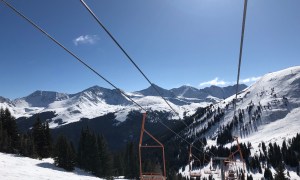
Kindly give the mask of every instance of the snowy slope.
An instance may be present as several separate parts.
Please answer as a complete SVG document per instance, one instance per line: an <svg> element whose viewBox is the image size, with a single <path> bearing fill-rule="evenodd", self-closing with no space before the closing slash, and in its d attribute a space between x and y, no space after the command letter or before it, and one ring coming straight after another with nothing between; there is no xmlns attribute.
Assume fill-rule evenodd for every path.
<svg viewBox="0 0 300 180"><path fill-rule="evenodd" d="M235 129L233 133L241 138L242 141L261 142L262 140L267 141L280 137L291 137L300 132L300 66L296 66L276 72L267 74L255 83L238 94L238 100L236 110L237 116L240 109L245 112L244 118L244 122L238 125L240 128ZM225 112L224 118L222 120L217 126L218 126L212 133L211 131L206 135L212 138L218 132L218 128L229 123L233 120L234 110L233 101L236 95L234 95L214 105L213 110L220 108ZM256 113L260 107L261 109L261 116L260 120L253 121L253 118L258 118ZM241 128L245 128L248 127L249 134L245 134L241 132ZM253 106L251 114L248 114L248 107ZM253 130L253 126L257 126L257 130ZM250 126L250 118L252 123L252 129ZM203 124L198 127L199 129L203 127ZM202 118L204 117L198 117L198 120ZM288 127L289 131L286 131Z"/></svg>
<svg viewBox="0 0 300 180"><path fill-rule="evenodd" d="M0 174L1 180L21 180L19 179L28 180L56 180L60 179L69 180L99 180L101 179L94 176L79 169L75 169L74 172L68 172L61 168L55 167L52 159L45 159L41 160L33 159L25 157L19 157L15 155L6 154L0 153Z"/></svg>
<svg viewBox="0 0 300 180"><path fill-rule="evenodd" d="M245 111L243 122L239 122L237 128L233 128L233 135L238 136L241 143L251 142L253 148L251 151L252 155L258 152L261 141L267 144L270 142L281 145L283 141L295 137L297 133L300 133L300 66L296 66L276 72L269 73L264 76L254 84L238 94L238 98L236 110L236 114L238 117L239 111ZM233 101L236 95L234 95L216 104L212 107L212 111L216 114L218 108L225 113L220 122L213 125L203 136L208 137L208 146L216 145L216 137L220 131L221 127L233 122L234 110ZM198 123L194 131L189 132L192 133L199 132L206 127L208 122L212 121L213 116L202 123ZM290 172L292 179L300 179L294 172ZM203 116L204 117L197 117L195 122L200 122L207 117ZM259 178L263 176L260 174L253 174L254 178ZM189 172L182 172L182 174L186 174ZM225 146L230 147L231 143Z"/></svg>
<svg viewBox="0 0 300 180"><path fill-rule="evenodd" d="M28 180L85 180L103 180L100 178L96 177L89 173L77 168L72 172L68 172L61 168L55 167L53 159L48 158L40 160L36 159L32 159L27 157L23 157L15 155L9 154L0 153L0 174L1 180L21 180L19 179ZM113 178L116 180L120 179L118 178Z"/></svg>
<svg viewBox="0 0 300 180"><path fill-rule="evenodd" d="M236 132L241 137L242 141L249 141L256 145L262 141L268 142L269 141L275 140L279 141L285 138L293 137L300 132L300 66L296 66L276 72L270 73L264 76L252 86L248 88L237 97L243 98L237 104L237 109L246 109L251 103L255 106L254 111L259 105L263 108L262 112L261 121L255 122L258 129L253 131L248 135L244 135L240 133ZM225 121L231 120L233 116L233 112L231 108L226 114ZM235 96L226 99L226 102L230 102ZM243 125L247 124L247 120Z"/></svg>

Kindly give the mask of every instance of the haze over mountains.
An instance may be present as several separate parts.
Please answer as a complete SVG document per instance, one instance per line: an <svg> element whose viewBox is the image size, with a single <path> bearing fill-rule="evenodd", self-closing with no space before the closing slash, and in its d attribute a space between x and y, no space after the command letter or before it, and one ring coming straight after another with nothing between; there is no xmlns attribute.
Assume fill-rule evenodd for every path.
<svg viewBox="0 0 300 180"><path fill-rule="evenodd" d="M129 111L138 109L131 101L114 89L108 89L97 86L93 86L78 93L71 94L47 91L36 91L25 97L12 100L2 97L0 97L0 106L5 108L8 107L16 118L23 117L29 117L35 114L49 111L53 112L57 115L53 120L59 119L60 125L78 121L82 118L93 118L101 116L111 112L116 113L118 121L124 121ZM174 88L169 90L153 85L158 89L162 96L166 98L175 109L179 112L182 117L184 113L192 114L198 106L205 106L211 103L215 103L234 94L236 90L236 86L223 87L213 86L202 89L197 89L190 86L182 86L178 88ZM146 89L127 94L140 104L147 109L162 111L172 111L152 87ZM51 127L55 127L59 124L52 122L50 122ZM245 89L247 85L240 85L239 90Z"/></svg>

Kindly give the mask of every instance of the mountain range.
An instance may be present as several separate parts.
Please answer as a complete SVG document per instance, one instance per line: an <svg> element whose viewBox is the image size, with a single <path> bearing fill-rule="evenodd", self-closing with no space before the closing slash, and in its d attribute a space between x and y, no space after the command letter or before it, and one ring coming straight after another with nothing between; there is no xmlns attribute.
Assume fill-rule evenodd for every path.
<svg viewBox="0 0 300 180"><path fill-rule="evenodd" d="M114 89L109 89L97 86L93 86L80 92L73 94L62 93L49 91L36 91L25 97L19 98L12 100L0 96L0 107L9 108L12 113L16 118L27 117L27 118L39 113L48 112L52 112L56 115L49 120L51 128L78 121L83 118L95 118L110 113L116 113L116 120L123 122L126 118L127 114L132 110L138 110L138 108L127 98ZM234 94L236 90L236 86L221 87L213 86L202 89L198 89L190 86L182 86L178 88L174 88L169 90L153 85L160 93L170 103L172 107L177 110L182 118L184 114L192 114L198 106L205 106L211 103L215 103ZM152 86L151 86L143 90L130 93L126 93L134 100L147 109L170 112L170 109L161 97L160 98ZM244 90L247 86L243 84L239 86L239 90Z"/></svg>

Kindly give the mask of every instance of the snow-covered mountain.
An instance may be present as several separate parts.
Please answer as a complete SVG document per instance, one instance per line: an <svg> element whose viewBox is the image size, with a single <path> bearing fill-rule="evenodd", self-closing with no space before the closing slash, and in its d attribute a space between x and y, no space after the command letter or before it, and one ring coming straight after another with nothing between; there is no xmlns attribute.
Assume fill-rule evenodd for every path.
<svg viewBox="0 0 300 180"><path fill-rule="evenodd" d="M236 93L236 85L231 86L223 87L213 86L207 87L201 90L208 94L214 97L221 98L219 99L223 99L227 98ZM238 92L239 91L240 91L246 88L247 88L247 86L243 84L242 84L240 85L239 86Z"/></svg>
<svg viewBox="0 0 300 180"><path fill-rule="evenodd" d="M251 142L253 147L254 154L262 140L266 143L273 142L277 142L277 144L281 144L283 140L293 137L298 133L300 133L300 66L296 66L276 72L269 73L265 75L253 85L245 89L239 93L236 108L236 114L237 118L236 125L232 130L233 135L238 136L241 142ZM190 126L193 126L193 131L189 131L188 136L201 132L204 129L208 127L209 122L212 126L201 135L207 137L210 145L216 145L216 138L227 124L234 123L234 101L235 95L234 95L214 105L211 109L212 115L208 117L207 113L202 116L197 116L194 123ZM219 122L214 122L214 118L221 112L224 112L224 115ZM242 116L241 121L239 116Z"/></svg>
<svg viewBox="0 0 300 180"><path fill-rule="evenodd" d="M276 72L269 73L264 76L253 85L239 94L239 99L237 105L237 110L240 109L250 113L246 113L245 121L242 128L246 128L248 125L250 129L251 121L255 129L247 134L242 133L238 128L235 133L239 135L243 141L248 141L257 145L262 141L281 141L286 138L292 137L300 132L300 66L296 66ZM232 109L226 113L224 122L231 120L233 116L233 112ZM224 102L229 103L234 97L230 97ZM261 110L261 116L259 120L258 111L259 107ZM250 111L250 107L252 107L251 113Z"/></svg>
<svg viewBox="0 0 300 180"><path fill-rule="evenodd" d="M0 97L0 103L10 103L10 100L1 96Z"/></svg>
<svg viewBox="0 0 300 180"><path fill-rule="evenodd" d="M224 99L236 93L236 85L224 87L221 87L213 85L209 87L207 87L203 89L199 89L189 86L186 85L168 90L162 88L156 85L152 85L162 94L163 97L175 98L173 97L189 98L204 99L210 96L221 99ZM146 96L157 96L157 93L153 87L147 87L149 88L139 91L135 92ZM248 87L244 84L240 84L242 85L239 85L239 91L243 90L244 89Z"/></svg>
<svg viewBox="0 0 300 180"><path fill-rule="evenodd" d="M16 106L20 106L39 107L46 107L50 104L56 101L60 101L65 100L69 98L68 94L55 92L47 91L36 91L29 95L29 96L17 99L13 101L13 104Z"/></svg>
<svg viewBox="0 0 300 180"><path fill-rule="evenodd" d="M136 93L146 96L156 96L158 95L155 89L157 89L163 97L176 97L174 93L173 95L173 92L169 90L167 90L158 86L154 84L152 85L154 86L151 86L143 90L135 92Z"/></svg>
<svg viewBox="0 0 300 180"><path fill-rule="evenodd" d="M237 136L240 143L251 143L251 156L253 157L260 154L262 141L266 144L275 143L281 146L284 140L288 142L298 134L300 133L300 66L296 66L276 72L269 73L265 75L253 85L245 89L238 94L238 99L236 103L236 112L234 109L235 95L234 95L207 108L206 111L193 115L194 120L184 132L183 137L193 137L196 139L203 137L207 137L207 148L220 144L224 147L229 148L237 142L229 143L226 140L222 141L227 134L223 133L230 131L232 135ZM287 168L292 179L299 179L295 172L295 168ZM264 176L256 171L246 172L252 175L255 179L259 179ZM209 171L209 165L201 169L194 170L193 172L197 173ZM179 170L183 176L190 176L187 170L189 166L187 165L185 171ZM220 176L214 174L212 178L220 179ZM274 166L271 172L275 173ZM218 138L222 139L218 142Z"/></svg>
<svg viewBox="0 0 300 180"><path fill-rule="evenodd" d="M65 124L78 121L82 118L95 118L110 113L115 113L118 121L124 121L129 111L134 110L138 110L138 107L127 98L114 89L108 89L97 86L93 86L78 93L70 94L47 91L36 91L28 96L11 100L0 97L0 107L9 108L12 113L16 118L25 117L29 117L37 113L50 112L54 112L56 116L50 120L50 127L56 127ZM218 94L219 89L215 87L216 91L212 90L208 91L200 90L192 87L186 86L169 90L164 89L156 85L153 85L178 113L183 117L183 114L188 115L194 113L196 108L200 106L206 106L211 103L215 103L220 101L220 97L225 95L213 96ZM131 93L126 93L134 100L145 108L151 110L165 111L170 112L171 110L161 97L160 98L154 88L150 86L149 88ZM225 92L232 95L235 91L229 92ZM179 118L174 115L174 119Z"/></svg>
<svg viewBox="0 0 300 180"><path fill-rule="evenodd" d="M196 98L203 99L209 96L210 94L207 93L202 90L200 90L196 88L189 86L183 85L185 86L178 87L180 88L174 88L170 90L176 95L176 96L188 98Z"/></svg>

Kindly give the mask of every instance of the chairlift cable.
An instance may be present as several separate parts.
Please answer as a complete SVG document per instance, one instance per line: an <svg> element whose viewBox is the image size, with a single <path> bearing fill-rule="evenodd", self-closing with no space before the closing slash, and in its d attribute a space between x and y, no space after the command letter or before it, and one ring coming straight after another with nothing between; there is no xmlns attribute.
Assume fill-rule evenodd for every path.
<svg viewBox="0 0 300 180"><path fill-rule="evenodd" d="M240 44L239 56L238 67L237 79L236 88L236 93L234 105L234 117L236 113L236 108L238 92L239 92L238 89L239 86L240 72L242 60L243 46L244 37L245 25L246 20L247 4L248 0L244 0L244 6L243 17L242 28Z"/></svg>
<svg viewBox="0 0 300 180"><path fill-rule="evenodd" d="M55 43L62 48L77 60L90 70L95 73L95 74L106 82L114 88L123 95L127 97L131 101L140 108L140 109L145 110L143 107L136 102L128 95L123 91L116 86L111 82L99 73L93 68L81 59L71 51L69 50L63 45L49 34L35 23L20 12L11 5L5 1L4 0L0 0L4 3L11 9L28 22L45 35Z"/></svg>
<svg viewBox="0 0 300 180"><path fill-rule="evenodd" d="M87 4L84 0L80 0L83 5L88 11L96 21L108 35L119 48L124 54L127 58L138 70L142 75L148 82L151 86L159 95L170 108L179 118L180 119L181 119L178 112L175 111L175 110L170 104L162 95L156 87L139 67L129 55L125 50L118 42L110 32L99 19L97 16ZM182 123L189 129L191 128L183 121L185 120L181 120ZM172 131L172 132L177 134L176 132L172 130L164 124L163 124L165 127ZM191 145L193 145L185 139L182 139L186 142ZM202 151L195 147L198 151L202 152L204 151ZM204 145L204 144L201 140L202 145ZM215 156L212 152L213 156Z"/></svg>
<svg viewBox="0 0 300 180"><path fill-rule="evenodd" d="M124 54L127 58L138 70L142 75L148 82L151 86L159 95L170 108L179 118L180 119L181 119L178 112L175 111L175 110L170 104L162 95L156 87L139 67L129 55L125 50L118 42L110 32L99 19L89 6L87 4L84 0L79 0L96 21L108 35L119 48ZM177 133L162 123L163 126L172 131L172 132L177 134ZM188 125L183 121L185 120L181 120L182 123L189 129L190 129ZM186 139L182 139L189 144L192 144L186 140ZM199 150L200 152L204 152L202 151L195 147L195 149ZM203 145L202 141L200 141ZM212 154L214 155L213 152Z"/></svg>
<svg viewBox="0 0 300 180"><path fill-rule="evenodd" d="M77 60L90 70L95 73L95 74L106 82L113 87L120 93L126 97L136 105L142 110L146 111L148 111L144 108L123 91L99 73L93 68L85 62L75 54L71 51L68 49L44 30L31 20L24 15L10 4L4 0L0 0L1 1L8 7L24 19L46 36L55 43L67 52ZM188 144L191 145L191 143L177 133L161 121L159 119L158 122L159 122L169 130L172 132L181 139ZM199 149L195 147L198 151L202 152L204 152Z"/></svg>
<svg viewBox="0 0 300 180"><path fill-rule="evenodd" d="M84 0L80 0L83 5L93 17L102 28L108 35L118 47L124 54L127 58L135 67L142 75L147 81L150 85L158 94L170 108L179 118L180 119L181 119L178 112L175 111L175 110L166 99L167 98L164 98L157 88L150 80L141 69L129 55L125 50L118 42L110 32L103 24L96 15L87 4ZM184 126L188 127L188 126L183 120L182 122L186 125Z"/></svg>

